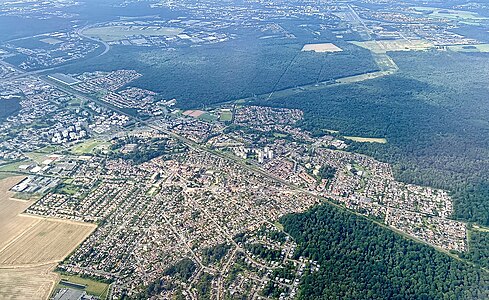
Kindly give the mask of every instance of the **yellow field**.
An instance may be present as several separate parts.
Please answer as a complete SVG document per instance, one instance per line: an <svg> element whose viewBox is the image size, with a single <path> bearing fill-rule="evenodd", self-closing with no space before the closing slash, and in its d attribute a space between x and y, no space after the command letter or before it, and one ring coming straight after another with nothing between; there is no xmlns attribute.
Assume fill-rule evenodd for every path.
<svg viewBox="0 0 489 300"><path fill-rule="evenodd" d="M19 236L7 246L0 250L0 265L26 265L61 261L73 251L94 229L93 225L88 225L71 222L45 219L39 219L40 221Z"/></svg>
<svg viewBox="0 0 489 300"><path fill-rule="evenodd" d="M387 140L384 138L372 138L358 137L348 136L344 136L344 138L350 140L363 143L379 143L383 144L387 143Z"/></svg>
<svg viewBox="0 0 489 300"><path fill-rule="evenodd" d="M83 32L83 33L91 37L96 38L108 42L121 40L133 36L168 36L170 37L175 36L183 32L183 29L180 28L147 26L106 26L102 27L89 28Z"/></svg>
<svg viewBox="0 0 489 300"><path fill-rule="evenodd" d="M0 181L0 299L47 299L59 276L52 272L56 266L57 262L61 261L66 257L95 229L96 225L22 215L22 212L33 202L11 199L13 193L8 191L11 187L23 179L23 177L11 177Z"/></svg>
<svg viewBox="0 0 489 300"><path fill-rule="evenodd" d="M0 181L0 249L4 248L8 242L39 221L34 218L19 216L31 203L27 201L18 201L10 199L15 193L7 191L14 185L21 181L24 177L15 176L17 177L11 177Z"/></svg>
<svg viewBox="0 0 489 300"><path fill-rule="evenodd" d="M361 47L369 50L375 53L385 53L391 51L420 51L427 50L433 47L433 44L427 41L423 40L410 40L401 39L397 40L392 40L370 41L359 42L353 41L351 43Z"/></svg>
<svg viewBox="0 0 489 300"><path fill-rule="evenodd" d="M335 45L331 43L323 43L321 44L306 44L302 49L302 51L312 51L320 53L335 52L342 52L343 50Z"/></svg>
<svg viewBox="0 0 489 300"><path fill-rule="evenodd" d="M49 297L52 288L58 279L58 275L52 272L56 265L54 264L49 264L41 266L29 268L9 269L4 269L0 268L0 299L46 299Z"/></svg>

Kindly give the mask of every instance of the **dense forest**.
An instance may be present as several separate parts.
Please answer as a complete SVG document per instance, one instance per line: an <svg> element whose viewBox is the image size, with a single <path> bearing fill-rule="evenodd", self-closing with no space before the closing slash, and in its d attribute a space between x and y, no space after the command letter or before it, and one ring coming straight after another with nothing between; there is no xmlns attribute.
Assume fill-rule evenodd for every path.
<svg viewBox="0 0 489 300"><path fill-rule="evenodd" d="M314 208L305 213L283 216L280 221L288 233L296 240L298 247L295 257L302 256L318 262L321 266L318 272L307 273L300 284L299 299L487 299L489 295L489 274L485 271L454 259L429 247L407 239L364 218L326 204Z"/></svg>
<svg viewBox="0 0 489 300"><path fill-rule="evenodd" d="M395 75L355 84L330 87L320 91L306 92L284 98L256 101L257 104L303 109L304 113L304 120L299 126L314 132L320 132L324 129L338 130L345 135L387 138L389 144L357 143L351 142L350 150L364 153L393 164L397 178L406 182L437 187L449 190L453 193L455 204L455 217L489 226L489 122L487 118L489 114L489 88L486 84L489 80L489 55L471 55L448 52L409 52L392 54L401 71Z"/></svg>
<svg viewBox="0 0 489 300"><path fill-rule="evenodd" d="M0 99L0 107L1 105L0 114L0 121L3 121L4 119L18 111L21 107L19 101L20 100L12 99Z"/></svg>
<svg viewBox="0 0 489 300"><path fill-rule="evenodd" d="M260 40L252 33L243 33L244 36L228 42L194 48L186 47L169 50L161 49L146 49L126 47L113 47L107 55L70 65L57 70L57 72L72 73L80 73L87 71L125 69L134 69L144 75L130 85L155 91L167 99L176 98L179 108L200 108L221 102L251 97L276 90L329 80L344 76L353 75L378 70L368 50L343 42L336 43L345 51L336 53L323 53L301 52L303 44L295 40Z"/></svg>

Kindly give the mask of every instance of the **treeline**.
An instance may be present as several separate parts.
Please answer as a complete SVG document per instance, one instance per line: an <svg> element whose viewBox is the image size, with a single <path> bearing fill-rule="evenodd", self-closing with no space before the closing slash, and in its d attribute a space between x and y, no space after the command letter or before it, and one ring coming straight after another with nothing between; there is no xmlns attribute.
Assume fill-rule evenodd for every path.
<svg viewBox="0 0 489 300"><path fill-rule="evenodd" d="M314 208L305 213L283 216L280 221L286 230L298 243L298 249L295 254L296 259L301 256L317 261L320 266L319 271L312 273L308 271L301 281L298 299L487 299L489 295L489 277L487 272L454 259L430 247L407 239L364 218L326 204Z"/></svg>

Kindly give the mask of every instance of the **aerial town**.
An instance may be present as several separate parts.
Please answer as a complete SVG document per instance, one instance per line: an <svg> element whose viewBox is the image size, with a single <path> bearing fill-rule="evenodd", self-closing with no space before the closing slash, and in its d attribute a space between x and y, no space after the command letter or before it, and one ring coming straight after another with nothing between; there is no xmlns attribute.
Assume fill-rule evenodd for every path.
<svg viewBox="0 0 489 300"><path fill-rule="evenodd" d="M339 131L328 129L312 132L300 126L306 112L296 108L280 108L267 105L267 100L279 93L295 93L385 76L397 72L399 68L390 56L390 51L446 51L468 47L485 48L483 42L451 31L461 21L456 12L419 7L370 9L366 6L329 3L317 8L311 0L295 5L274 1L257 0L256 10L246 10L239 6L164 0L151 2L151 8L191 9L196 13L191 17L178 17L162 20L153 16L138 19L125 18L88 25L77 23L72 30L45 33L25 39L19 38L0 45L0 101L18 101L18 109L0 121L0 174L14 174L23 178L8 191L19 201L33 201L22 213L40 219L52 219L89 224L95 228L64 260L57 261L56 273L102 282L108 286L104 299L284 299L295 299L302 278L321 269L320 262L297 255L298 244L279 222L282 216L304 212L318 205L329 204L452 256L462 255L469 250L469 223L454 219L454 203L449 191L397 181L393 166L352 150L351 142L388 143L386 139L343 136ZM272 20L313 16L325 21L319 25L302 24L301 28L320 38L322 28L334 29L334 39L370 53L379 70L290 88L190 109L176 105L181 101L137 84L146 78L142 70L117 68L85 72L61 72L56 68L83 59L101 57L112 47L143 48L172 51L179 47L199 47L234 41L245 29L260 33L260 39L296 39L295 34ZM46 1L31 11L21 10L11 3L0 8L0 15L17 16L35 13L47 18L72 18L63 8L78 6L76 1L55 1L59 10L53 12ZM101 299L76 288L75 283L64 281L51 294L51 299ZM337 45L330 43L316 49L313 43L303 48L310 52L343 52ZM488 22L478 14L470 14L471 22ZM361 2L374 5L387 1L366 0ZM365 37L363 41L352 41L353 36Z"/></svg>
<svg viewBox="0 0 489 300"><path fill-rule="evenodd" d="M15 171L28 176L11 189L21 197L35 196L40 199L26 210L27 214L98 224L98 229L58 268L64 272L106 280L113 283L111 292L114 297L135 296L164 275L165 285L160 292L169 295L178 293L199 299L202 285L207 285L211 294L228 295L275 295L282 299L293 299L305 268L316 269L316 263L294 255L294 241L280 230L279 217L290 213L301 212L326 200L363 215L423 242L446 251L465 252L467 245L466 224L451 219L452 201L446 191L400 183L395 180L390 166L366 156L349 152L345 139L333 133L318 137L293 126L303 118L301 110L235 105L230 108L221 107L211 111L179 111L156 101L152 92L124 86L139 76L135 71L122 70L111 73L86 74L69 76L75 82L70 85L66 76L40 82L33 78L2 83L15 94L22 95L21 108L18 115L8 118L2 126L5 137L13 130L20 133L13 139L4 139L2 143L3 160L19 160ZM145 121L116 109L123 105L107 99L107 90L122 98L145 100L145 111L164 111ZM232 114L232 119L221 123L217 117L207 121L201 117L206 114ZM172 265L190 268L189 275L172 271ZM29 126L47 115L53 116L48 124ZM126 100L123 107L142 108ZM60 80L65 80L61 90L54 84Z"/></svg>

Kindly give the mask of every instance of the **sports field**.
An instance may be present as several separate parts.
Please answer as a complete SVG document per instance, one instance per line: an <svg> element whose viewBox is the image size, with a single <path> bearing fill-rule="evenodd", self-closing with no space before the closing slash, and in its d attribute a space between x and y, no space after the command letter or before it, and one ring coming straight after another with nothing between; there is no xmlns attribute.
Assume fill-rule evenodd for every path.
<svg viewBox="0 0 489 300"><path fill-rule="evenodd" d="M132 36L166 36L170 37L175 36L183 32L183 29L179 28L167 27L145 26L106 26L102 27L97 27L86 29L83 33L91 37L99 39L106 42L110 42L125 39Z"/></svg>
<svg viewBox="0 0 489 300"><path fill-rule="evenodd" d="M61 43L62 43L62 41L54 38L49 37L47 38L41 39L40 41L51 45L55 45Z"/></svg>
<svg viewBox="0 0 489 300"><path fill-rule="evenodd" d="M222 122L228 122L232 120L233 116L232 112L228 110L222 110L220 113L219 121L220 120Z"/></svg>

